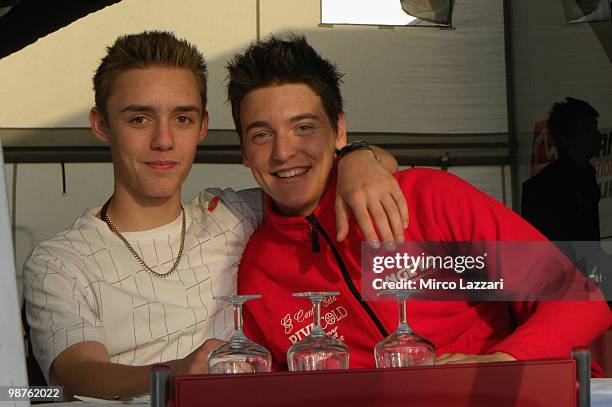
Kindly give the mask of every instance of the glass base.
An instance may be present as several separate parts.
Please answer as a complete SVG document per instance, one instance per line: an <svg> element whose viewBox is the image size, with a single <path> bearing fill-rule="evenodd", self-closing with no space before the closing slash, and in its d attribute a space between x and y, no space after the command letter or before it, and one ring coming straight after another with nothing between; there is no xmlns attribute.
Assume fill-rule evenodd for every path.
<svg viewBox="0 0 612 407"><path fill-rule="evenodd" d="M377 368L397 368L404 367L433 365L435 362L435 350L433 344L415 334L402 334L394 333L377 344L374 351L374 355Z"/></svg>
<svg viewBox="0 0 612 407"><path fill-rule="evenodd" d="M271 369L271 355L264 347L249 340L250 343L244 343L239 346L235 344L229 343L221 346L213 351L208 358L208 370L209 374L232 374L269 372Z"/></svg>
<svg viewBox="0 0 612 407"><path fill-rule="evenodd" d="M226 358L216 358L213 362L209 363L209 368L208 370L209 374L230 374L253 373L258 373L269 372L271 367L270 361L258 359L241 357L236 357L239 355L233 355Z"/></svg>
<svg viewBox="0 0 612 407"><path fill-rule="evenodd" d="M343 343L328 337L320 338L314 338L308 337L288 349L287 359L289 371L312 371L342 369L348 369L350 354L347 346Z"/></svg>

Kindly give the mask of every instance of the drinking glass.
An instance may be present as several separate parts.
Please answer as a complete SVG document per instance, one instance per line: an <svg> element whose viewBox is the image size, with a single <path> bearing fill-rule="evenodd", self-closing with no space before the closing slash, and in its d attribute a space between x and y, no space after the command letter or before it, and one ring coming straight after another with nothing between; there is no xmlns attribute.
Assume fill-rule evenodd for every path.
<svg viewBox="0 0 612 407"><path fill-rule="evenodd" d="M326 297L339 295L339 292L304 292L302 293L294 293L293 296L309 298L312 303L313 325L309 335L298 343L294 344L288 349L287 356L288 366L290 371L310 371L340 369L348 369L350 352L346 344L328 336L320 325L321 315L321 303Z"/></svg>
<svg viewBox="0 0 612 407"><path fill-rule="evenodd" d="M218 296L212 297L216 299L231 302L234 312L234 331L229 340L226 344L222 345L211 352L208 357L208 372L212 374L227 374L248 373L269 372L271 368L271 354L266 348L252 341L245 336L243 332L242 305L247 301L252 299L261 298L261 295L229 295L225 296Z"/></svg>
<svg viewBox="0 0 612 407"><path fill-rule="evenodd" d="M376 295L395 295L398 302L399 318L399 324L395 332L376 344L374 351L375 362L377 368L397 368L401 367L430 365L434 364L435 358L435 349L433 344L417 335L409 326L407 322L406 307L406 302L409 296L417 292L413 290L380 290Z"/></svg>

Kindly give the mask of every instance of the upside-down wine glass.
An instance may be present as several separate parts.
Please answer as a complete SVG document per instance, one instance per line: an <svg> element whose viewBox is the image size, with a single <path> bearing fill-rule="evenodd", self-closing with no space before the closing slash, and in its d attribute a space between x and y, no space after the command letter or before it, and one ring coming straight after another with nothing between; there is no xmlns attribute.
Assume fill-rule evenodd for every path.
<svg viewBox="0 0 612 407"><path fill-rule="evenodd" d="M293 296L308 298L312 303L313 325L310 334L298 343L294 344L288 349L287 356L289 371L311 371L341 369L348 369L350 352L347 345L340 341L328 336L320 325L321 315L321 303L326 297L339 295L339 292L305 292L303 293L294 293Z"/></svg>
<svg viewBox="0 0 612 407"><path fill-rule="evenodd" d="M226 374L249 373L269 372L271 368L271 354L266 348L252 341L245 336L243 332L242 305L247 301L252 299L261 298L261 295L229 295L225 296L216 296L212 298L232 303L234 314L234 330L228 342L212 351L208 357L208 372L212 374Z"/></svg>
<svg viewBox="0 0 612 407"><path fill-rule="evenodd" d="M377 368L395 368L413 366L433 365L435 360L435 348L433 344L417 335L409 326L407 322L406 303L408 297L417 292L414 290L380 290L376 295L395 295L398 302L399 318L399 324L395 332L376 344L374 351L375 362Z"/></svg>

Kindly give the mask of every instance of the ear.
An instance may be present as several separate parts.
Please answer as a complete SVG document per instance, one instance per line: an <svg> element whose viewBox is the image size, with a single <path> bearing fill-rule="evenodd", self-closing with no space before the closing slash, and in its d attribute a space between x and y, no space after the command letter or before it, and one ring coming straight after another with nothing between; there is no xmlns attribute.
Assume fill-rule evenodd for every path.
<svg viewBox="0 0 612 407"><path fill-rule="evenodd" d="M89 119L92 130L97 139L101 141L106 144L111 144L110 135L108 130L108 126L104 117L104 114L96 107L92 107L89 113Z"/></svg>
<svg viewBox="0 0 612 407"><path fill-rule="evenodd" d="M252 164L248 157L245 151L244 144L241 148L242 152L242 161L244 166L250 169Z"/></svg>
<svg viewBox="0 0 612 407"><path fill-rule="evenodd" d="M208 131L209 117L208 113L205 109L202 116L201 128L198 135L198 143L202 141L205 137L206 136Z"/></svg>
<svg viewBox="0 0 612 407"><path fill-rule="evenodd" d="M338 119L337 126L336 149L339 149L343 147L347 144L347 132L346 127L345 116L344 112L340 112Z"/></svg>
<svg viewBox="0 0 612 407"><path fill-rule="evenodd" d="M239 136L241 138L240 141L241 145L242 161L243 165L248 168L251 168L252 164L252 163L248 156L246 152L246 143L245 141L246 135L243 131Z"/></svg>

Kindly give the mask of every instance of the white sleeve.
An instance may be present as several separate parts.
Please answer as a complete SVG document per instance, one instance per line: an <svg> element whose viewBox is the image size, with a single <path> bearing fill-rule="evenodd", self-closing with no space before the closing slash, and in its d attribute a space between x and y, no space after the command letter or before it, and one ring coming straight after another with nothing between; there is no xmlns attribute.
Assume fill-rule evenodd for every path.
<svg viewBox="0 0 612 407"><path fill-rule="evenodd" d="M262 189L256 188L242 190L237 192L230 188L223 189L215 188L208 188L206 191L222 200L234 213L237 218L246 220L250 225L253 232L263 222L264 216L264 193Z"/></svg>
<svg viewBox="0 0 612 407"><path fill-rule="evenodd" d="M91 286L85 288L79 278L78 266L58 256L51 254L55 248L43 244L36 248L24 266L24 293L26 304L26 312L34 354L48 383L50 383L49 370L56 357L63 351L74 344L85 341L95 341L104 344L106 340L102 323L96 311L96 303Z"/></svg>
<svg viewBox="0 0 612 407"><path fill-rule="evenodd" d="M264 205L264 199L265 195L264 191L260 188L252 188L248 189L237 191L238 196L249 206L255 217L257 228L263 221L265 216Z"/></svg>

